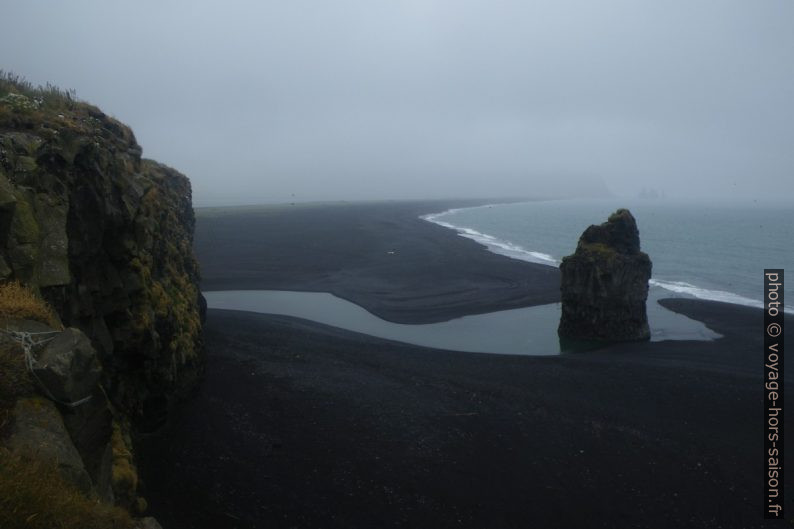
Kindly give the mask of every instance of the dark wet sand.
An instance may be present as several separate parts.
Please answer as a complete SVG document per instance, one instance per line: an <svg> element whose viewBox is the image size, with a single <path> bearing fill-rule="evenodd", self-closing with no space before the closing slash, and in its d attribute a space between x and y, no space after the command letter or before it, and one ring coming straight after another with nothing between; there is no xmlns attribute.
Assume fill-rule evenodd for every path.
<svg viewBox="0 0 794 529"><path fill-rule="evenodd" d="M169 428L140 442L151 512L168 528L357 528L706 527L762 527L762 448L761 311L726 304L671 299L666 306L702 321L726 337L714 342L668 342L620 345L591 353L548 358L457 353L397 344L292 318L210 309L206 328L207 376L193 398L176 410ZM488 297L488 287L479 287L489 306L515 302L501 281L522 285L540 283L537 267L500 259L472 242L433 228L402 234L400 250L410 254L412 238L427 255L437 246L438 259L453 268L429 283L440 291L457 282L486 283L503 292ZM220 265L206 266L207 284L223 288L297 288L313 266L294 262L295 279L284 270L279 281L266 285L254 273L235 284L231 277L257 259L276 265L280 246L268 236L269 253L222 247L248 264L230 260L226 279ZM439 309L424 299L411 315L409 300L387 295L388 303L376 300L372 303L414 321L466 313L465 295ZM317 241L311 231L282 221L279 235L287 246L331 248L331 228ZM376 211L364 208L341 215L382 222L384 234L396 234L412 224L397 211L389 223ZM207 245L207 232L226 233L205 218L199 221L199 253L203 262L218 258ZM366 268L375 292L392 292L388 264ZM337 259L333 276L338 283L345 259L366 262L350 243ZM339 210L309 215L334 227ZM444 260L444 249L457 248L465 259ZM374 239L378 229L364 229ZM412 282L406 270L401 281ZM514 265L516 278L506 272Z"/></svg>
<svg viewBox="0 0 794 529"><path fill-rule="evenodd" d="M204 290L267 289L329 292L357 304L384 319L399 323L427 323L443 321L465 314L473 314L559 301L559 274L556 268L518 261L486 251L482 246L445 228L419 219L419 215L469 204L465 202L384 202L340 205L305 205L262 208L235 215L199 211L194 247L202 267L202 285Z"/></svg>

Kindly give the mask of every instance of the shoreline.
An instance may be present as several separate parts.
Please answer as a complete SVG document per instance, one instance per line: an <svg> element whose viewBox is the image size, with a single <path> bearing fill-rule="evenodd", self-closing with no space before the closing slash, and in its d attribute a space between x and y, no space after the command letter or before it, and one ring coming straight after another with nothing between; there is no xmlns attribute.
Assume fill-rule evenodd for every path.
<svg viewBox="0 0 794 529"><path fill-rule="evenodd" d="M310 217L314 212L322 216L324 210L338 210L351 207L372 210L384 208L393 212L410 211L419 220L448 230L458 237L471 240L487 252L516 261L558 270L559 262L557 258L539 251L529 250L511 241L465 227L435 219L458 210L563 199L555 198L524 198L520 199L490 199L496 202L473 199L416 201L408 200L353 202L342 201L233 206L211 206L197 209L197 220L206 222L220 216L258 217L272 215L296 213L298 217ZM329 293L358 305L387 321L410 324L435 323L468 315L485 313L557 302L550 290L536 287L526 299L512 299L489 292L491 298L478 301L469 296L456 296L454 292L427 290L429 296L448 296L456 306L431 308L426 307L404 310L413 300L372 296L338 278L306 281L282 280L254 276L246 279L223 277L207 278L205 273L203 290L291 290L301 292L322 292ZM690 283L652 278L651 286L660 289L668 299L680 298L731 304L742 307L762 308L761 302L729 291L715 291L711 294L700 295L692 291L713 292ZM794 307L787 307L786 314L794 314ZM228 285L251 285L238 288ZM418 297L422 292L414 292Z"/></svg>
<svg viewBox="0 0 794 529"><path fill-rule="evenodd" d="M327 292L358 305L387 321L409 324L435 323L463 316L557 302L559 298L559 271L554 267L521 261L493 254L485 247L450 230L418 218L429 210L476 204L472 202L427 201L375 204L363 203L338 206L249 210L213 216L198 216L194 247L202 268L202 290L281 290Z"/></svg>
<svg viewBox="0 0 794 529"><path fill-rule="evenodd" d="M490 251L498 255L503 255L517 260L557 267L561 264L559 259L542 251L528 249L510 240L503 238L465 226L458 225L438 219L442 218L451 213L466 209L474 209L512 203L493 203L481 205L448 209L440 212L424 214L420 218L455 231L459 236L471 239L486 247ZM683 281L662 279L651 277L650 286L659 288L665 292L667 297L676 298L682 294L687 298L692 298L707 301L722 302L746 307L763 308L763 302L731 291L705 288ZM787 314L794 314L794 306L789 305L784 309ZM535 202L527 200L514 203L521 204Z"/></svg>
<svg viewBox="0 0 794 529"><path fill-rule="evenodd" d="M290 317L209 309L205 331L208 375L195 394L176 410L165 430L138 440L144 484L152 512L168 528L291 528L452 527L478 529L490 527L774 527L760 517L761 466L762 312L756 308L675 297L661 302L665 307L702 322L724 337L712 342L670 341L615 344L596 351L556 356L529 356L452 352L392 342ZM422 205L377 208L357 206L297 214L291 211L199 220L196 234L211 282L250 288L279 265L272 283L340 288L359 280L375 293L368 301L383 311L407 319L424 320L485 308L487 304L466 305L481 294L494 306L512 302L500 288L524 275L540 283L544 269L497 255L449 230L408 216ZM389 261L391 247L414 258L406 262L420 265L435 257L420 279L442 298L394 298L414 270ZM467 281L476 289L450 298L449 288ZM794 437L787 436L785 449L794 449ZM785 486L794 487L791 473L786 473ZM326 254L338 242L339 253ZM794 362L785 371L794 377ZM488 273L495 266L498 282Z"/></svg>

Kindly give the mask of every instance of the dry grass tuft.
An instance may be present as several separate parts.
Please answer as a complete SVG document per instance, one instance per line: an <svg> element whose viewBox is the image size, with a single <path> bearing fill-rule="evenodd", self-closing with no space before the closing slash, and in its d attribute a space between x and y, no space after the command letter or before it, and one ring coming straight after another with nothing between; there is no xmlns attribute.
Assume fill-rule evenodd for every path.
<svg viewBox="0 0 794 529"><path fill-rule="evenodd" d="M17 281L13 281L5 284L0 285L0 317L35 320L48 325L59 330L62 326L54 312L48 304L37 296L32 290Z"/></svg>
<svg viewBox="0 0 794 529"><path fill-rule="evenodd" d="M31 395L34 391L31 379L26 369L23 350L17 343L2 335L0 342L0 437L13 420L11 411L18 398ZM11 282L4 284L0 284L0 318L27 319L44 323L56 329L63 328L53 310L32 291L18 282Z"/></svg>
<svg viewBox="0 0 794 529"><path fill-rule="evenodd" d="M38 86L34 85L22 77L11 72L0 70L0 99L5 99L9 94L13 95L15 94L24 96L28 100L28 104L37 109L42 107L61 108L72 108L77 100L75 90L63 90L56 86L49 83L43 86ZM13 96L11 100L6 102L13 104Z"/></svg>
<svg viewBox="0 0 794 529"><path fill-rule="evenodd" d="M132 529L134 525L130 515L121 508L115 507L87 498L76 489L63 481L55 465L49 465L11 453L7 450L0 448L0 528L9 529Z"/></svg>

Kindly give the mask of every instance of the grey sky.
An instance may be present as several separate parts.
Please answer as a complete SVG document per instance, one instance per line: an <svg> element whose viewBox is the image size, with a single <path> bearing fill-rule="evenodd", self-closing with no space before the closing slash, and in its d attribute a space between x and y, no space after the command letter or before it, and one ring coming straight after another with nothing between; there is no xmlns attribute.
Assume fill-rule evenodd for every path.
<svg viewBox="0 0 794 529"><path fill-rule="evenodd" d="M602 181L614 194L633 196L644 186L664 190L669 196L708 195L754 197L794 195L794 0L538 1L525 0L195 1L5 1L0 39L0 66L38 83L49 81L68 89L132 126L145 155L173 166L191 177L196 204L297 200L526 195L599 189Z"/></svg>

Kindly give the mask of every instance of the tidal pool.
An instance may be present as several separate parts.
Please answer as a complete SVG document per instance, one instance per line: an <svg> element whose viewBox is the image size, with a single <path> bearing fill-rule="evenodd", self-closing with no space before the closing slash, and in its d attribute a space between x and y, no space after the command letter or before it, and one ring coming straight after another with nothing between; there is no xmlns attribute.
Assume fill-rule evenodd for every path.
<svg viewBox="0 0 794 529"><path fill-rule="evenodd" d="M560 316L559 303L466 316L441 323L423 324L402 324L389 322L378 317L357 305L328 293L264 290L204 291L209 308L236 310L292 316L380 338L435 348L467 352L533 355L557 355L563 352L593 348L593 344L566 344L563 351L556 331ZM652 334L651 341L674 340L711 340L721 337L700 322L668 310L657 303L658 295L651 293L648 302L648 313Z"/></svg>

